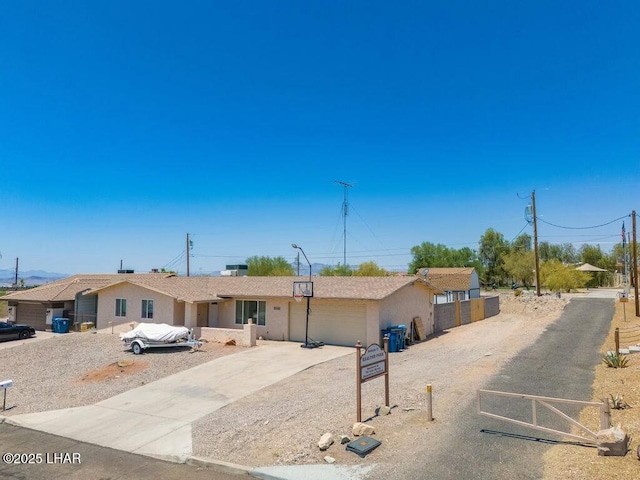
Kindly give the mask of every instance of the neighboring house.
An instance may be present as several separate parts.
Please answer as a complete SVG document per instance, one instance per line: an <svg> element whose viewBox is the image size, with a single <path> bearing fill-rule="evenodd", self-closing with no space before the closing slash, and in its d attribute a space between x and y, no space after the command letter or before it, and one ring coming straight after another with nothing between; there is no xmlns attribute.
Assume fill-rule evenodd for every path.
<svg viewBox="0 0 640 480"><path fill-rule="evenodd" d="M257 325L257 335L266 339L305 342L307 309L306 300L297 303L293 297L293 281L304 281L306 277L182 277L164 274L111 274L97 277L79 275L49 285L6 296L10 306L17 307L15 321L35 324L33 315L21 316L34 301L40 305L40 317L45 318L43 310L53 303L80 316L80 306L92 305L97 328L128 328L131 323L146 322L182 325L192 328L206 327L240 329L251 318ZM433 296L436 292L420 277L313 277L315 295L310 300L308 338L328 344L352 346L358 341L365 345L380 342L380 330L398 324L410 325L414 318L419 317L427 335L433 333ZM46 322L40 321L33 326L41 329L46 326ZM52 302L50 292L56 291L56 302ZM100 283L89 287L90 282ZM31 294L26 298L18 295Z"/></svg>
<svg viewBox="0 0 640 480"><path fill-rule="evenodd" d="M474 267L454 267L452 268L422 268L418 269L417 276L424 279L428 284L441 292L436 294L434 303L438 304L453 302L457 300L467 300L475 298L480 298L480 288L479 277Z"/></svg>
<svg viewBox="0 0 640 480"><path fill-rule="evenodd" d="M116 279L133 278L165 277L169 274L85 274L68 277L42 286L7 294L1 299L8 302L9 318L10 322L29 324L37 330L51 329L53 318L59 317L68 318L77 323L96 321L97 297L83 296L84 292L113 283Z"/></svg>

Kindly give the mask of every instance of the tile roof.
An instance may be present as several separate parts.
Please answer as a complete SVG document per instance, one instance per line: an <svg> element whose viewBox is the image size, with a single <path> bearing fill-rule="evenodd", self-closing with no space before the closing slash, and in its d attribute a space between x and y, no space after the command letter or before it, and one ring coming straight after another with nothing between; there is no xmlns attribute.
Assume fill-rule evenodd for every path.
<svg viewBox="0 0 640 480"><path fill-rule="evenodd" d="M80 274L32 289L7 295L2 300L31 301L55 301L74 300L77 293L87 290L86 294L97 293L101 290L126 282L150 289L186 302L210 301L233 297L258 297L262 298L291 297L293 293L293 281L306 281L309 277L183 277L164 274L120 274L86 275ZM426 285L423 279L412 276L358 277L317 277L311 277L314 284L314 298L337 299L380 300L406 286L419 282Z"/></svg>
<svg viewBox="0 0 640 480"><path fill-rule="evenodd" d="M417 276L424 279L432 286L444 291L468 291L471 287L471 281L472 275L475 270L473 267L458 267L446 268L438 267L436 268L422 268L418 269Z"/></svg>

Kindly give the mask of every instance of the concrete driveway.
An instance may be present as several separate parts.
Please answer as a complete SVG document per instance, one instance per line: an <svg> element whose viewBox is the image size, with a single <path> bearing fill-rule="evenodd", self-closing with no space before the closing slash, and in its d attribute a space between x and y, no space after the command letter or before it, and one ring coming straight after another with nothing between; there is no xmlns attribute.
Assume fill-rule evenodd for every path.
<svg viewBox="0 0 640 480"><path fill-rule="evenodd" d="M36 331L36 335L30 338L22 340L14 340L4 341L0 342L0 349L4 349L17 347L22 346L28 343L32 343L51 339L60 335L52 332Z"/></svg>
<svg viewBox="0 0 640 480"><path fill-rule="evenodd" d="M106 447L168 460L182 462L192 455L192 423L234 401L314 365L342 356L354 353L354 348L329 346L315 349L302 349L298 343L261 341L257 346L238 353L220 358L110 398L95 405L6 417L7 423Z"/></svg>

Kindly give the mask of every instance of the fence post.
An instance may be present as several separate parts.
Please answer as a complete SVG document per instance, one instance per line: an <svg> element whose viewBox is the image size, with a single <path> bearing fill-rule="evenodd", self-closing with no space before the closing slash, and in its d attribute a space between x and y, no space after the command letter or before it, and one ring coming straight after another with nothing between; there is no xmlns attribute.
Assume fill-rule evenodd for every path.
<svg viewBox="0 0 640 480"><path fill-rule="evenodd" d="M616 355L619 355L620 346L619 329L620 328L616 328L615 331L615 351Z"/></svg>
<svg viewBox="0 0 640 480"><path fill-rule="evenodd" d="M603 408L601 408L601 412L600 425L601 430L605 430L611 427L611 423L610 406L608 400L605 399L605 401L603 404Z"/></svg>

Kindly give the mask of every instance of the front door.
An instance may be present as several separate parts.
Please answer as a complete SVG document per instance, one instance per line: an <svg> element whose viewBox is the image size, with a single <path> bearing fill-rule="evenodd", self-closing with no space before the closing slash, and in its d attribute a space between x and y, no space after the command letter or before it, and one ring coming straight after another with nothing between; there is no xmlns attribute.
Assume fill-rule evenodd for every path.
<svg viewBox="0 0 640 480"><path fill-rule="evenodd" d="M218 325L218 305L217 303L213 303L209 305L208 324L209 327L217 327Z"/></svg>
<svg viewBox="0 0 640 480"><path fill-rule="evenodd" d="M208 303L198 303L197 306L197 322L196 326L201 327L206 327L208 324Z"/></svg>

